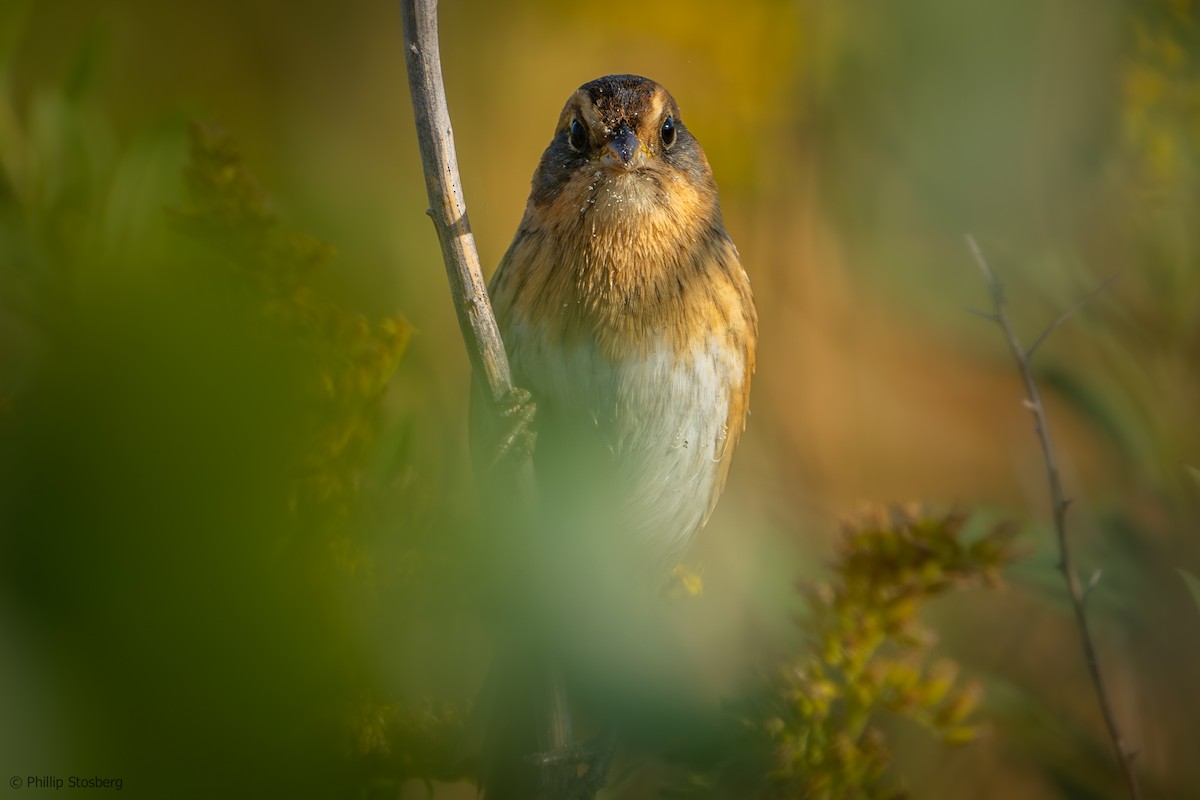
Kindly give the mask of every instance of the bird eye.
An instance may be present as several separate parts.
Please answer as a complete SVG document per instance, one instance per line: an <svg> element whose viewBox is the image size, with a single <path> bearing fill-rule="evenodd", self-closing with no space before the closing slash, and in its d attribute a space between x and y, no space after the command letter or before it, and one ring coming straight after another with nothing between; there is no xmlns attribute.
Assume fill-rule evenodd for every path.
<svg viewBox="0 0 1200 800"><path fill-rule="evenodd" d="M580 119L576 118L571 121L568 132L568 144L575 152L581 152L585 149L588 139L586 130Z"/></svg>
<svg viewBox="0 0 1200 800"><path fill-rule="evenodd" d="M676 140L676 126L672 116L667 116L662 125L661 130L661 138L665 148L669 148L673 146Z"/></svg>

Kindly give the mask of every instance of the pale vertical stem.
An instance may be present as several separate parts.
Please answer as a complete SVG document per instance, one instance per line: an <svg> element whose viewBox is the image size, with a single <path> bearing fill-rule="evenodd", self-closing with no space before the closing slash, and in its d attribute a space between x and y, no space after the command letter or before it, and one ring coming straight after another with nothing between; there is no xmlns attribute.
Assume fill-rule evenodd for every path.
<svg viewBox="0 0 1200 800"><path fill-rule="evenodd" d="M437 28L437 0L402 0L404 41L410 88L431 216L438 235L459 325L476 376L486 388L493 409L513 395L514 387L507 357L482 275L478 253L469 224L443 82ZM550 667L549 702L543 727L553 749L562 749L571 743L571 728L566 696L558 668ZM536 490L531 461L526 458L517 468L514 478L525 521L530 521ZM555 765L543 767L544 776Z"/></svg>
<svg viewBox="0 0 1200 800"><path fill-rule="evenodd" d="M403 0L406 59L412 99L429 203L429 211L438 235L457 316L470 359L478 377L485 383L493 400L498 401L511 394L513 386L507 357L488 296L473 235L470 229L458 166L452 130L443 82L437 33L437 0Z"/></svg>

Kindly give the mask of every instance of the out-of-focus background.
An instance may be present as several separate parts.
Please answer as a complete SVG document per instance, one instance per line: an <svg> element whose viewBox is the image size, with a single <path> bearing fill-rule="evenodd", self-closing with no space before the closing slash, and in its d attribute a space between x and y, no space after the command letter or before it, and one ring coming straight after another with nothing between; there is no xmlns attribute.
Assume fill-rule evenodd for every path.
<svg viewBox="0 0 1200 800"><path fill-rule="evenodd" d="M612 71L646 74L670 88L713 164L726 222L753 282L762 327L751 419L724 500L687 560L706 588L679 608L678 636L704 693L719 698L764 659L795 646L793 580L820 578L839 520L863 502L916 501L1007 517L1021 523L1027 556L1007 574L1008 587L933 608L940 648L986 684L989 734L973 746L949 751L911 728L895 730L893 768L917 798L1109 798L1123 795L1057 569L1042 462L1014 367L997 328L964 311L988 301L962 236L973 232L1007 288L1013 317L1026 342L1110 276L1117 280L1056 330L1036 354L1071 506L1070 529L1093 623L1114 702L1149 797L1200 797L1200 609L1183 575L1200 569L1200 357L1200 13L1189 0L837 3L766 0L604 7L533 0L499 3L442 2L442 57L472 227L489 274L521 218L532 170L565 100L578 84ZM0 500L0 775L122 777L134 796L326 795L346 785L342 755L363 744L337 738L346 709L396 703L431 731L467 707L486 670L488 641L469 588L477 508L466 456L467 367L425 202L395 2L6 2L0 12ZM228 160L187 174L189 119L221 127L235 143L277 227L307 232L299 259L321 262L311 278L247 281L179 229L198 201L187 187L241 180ZM365 399L351 409L307 388L346 364L367 374L347 379ZM291 309L270 335L258 323L263 295ZM433 796L472 796L449 765ZM334 353L308 342L315 329L336 329Z"/></svg>

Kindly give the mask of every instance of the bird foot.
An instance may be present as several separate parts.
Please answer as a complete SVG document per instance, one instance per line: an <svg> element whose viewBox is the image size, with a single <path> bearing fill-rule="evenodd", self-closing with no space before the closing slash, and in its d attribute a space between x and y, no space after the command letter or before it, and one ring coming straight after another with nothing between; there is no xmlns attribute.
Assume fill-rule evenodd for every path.
<svg viewBox="0 0 1200 800"><path fill-rule="evenodd" d="M522 463L532 455L535 447L537 435L532 426L536 413L536 406L529 391L514 386L497 404L500 419L506 428L499 440L490 466L493 470L503 463Z"/></svg>
<svg viewBox="0 0 1200 800"><path fill-rule="evenodd" d="M539 768L542 786L542 797L566 800L593 800L600 789L604 787L616 748L615 732L610 729L591 739L582 742L567 744L555 749L530 756L529 761Z"/></svg>

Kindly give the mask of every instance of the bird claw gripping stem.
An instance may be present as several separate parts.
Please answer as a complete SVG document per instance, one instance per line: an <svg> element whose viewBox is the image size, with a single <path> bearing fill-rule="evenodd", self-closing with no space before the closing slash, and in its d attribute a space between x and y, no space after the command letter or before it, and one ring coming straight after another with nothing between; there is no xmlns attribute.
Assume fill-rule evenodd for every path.
<svg viewBox="0 0 1200 800"><path fill-rule="evenodd" d="M529 391L514 386L501 398L497 401L497 408L502 424L503 433L498 440L490 468L494 469L503 464L519 464L530 458L534 452L537 435L532 426L536 413L536 406Z"/></svg>
<svg viewBox="0 0 1200 800"><path fill-rule="evenodd" d="M593 800L606 783L609 769L616 749L615 731L610 725L596 737L582 742L567 744L553 750L531 755L526 759L540 770L542 792L540 797L558 800Z"/></svg>

